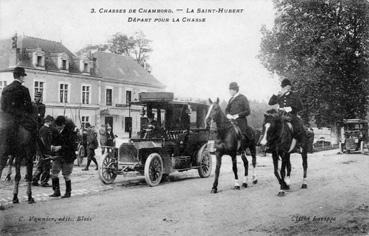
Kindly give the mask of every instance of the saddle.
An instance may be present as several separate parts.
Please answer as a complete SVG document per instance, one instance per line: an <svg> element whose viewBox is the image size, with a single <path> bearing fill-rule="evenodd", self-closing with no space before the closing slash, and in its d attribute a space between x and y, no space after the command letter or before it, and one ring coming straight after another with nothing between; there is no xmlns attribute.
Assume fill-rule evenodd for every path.
<svg viewBox="0 0 369 236"><path fill-rule="evenodd" d="M243 133L240 127L232 121L231 122L236 132L237 138L241 140L253 140L255 139L255 135L251 127L249 126L246 127L245 133Z"/></svg>

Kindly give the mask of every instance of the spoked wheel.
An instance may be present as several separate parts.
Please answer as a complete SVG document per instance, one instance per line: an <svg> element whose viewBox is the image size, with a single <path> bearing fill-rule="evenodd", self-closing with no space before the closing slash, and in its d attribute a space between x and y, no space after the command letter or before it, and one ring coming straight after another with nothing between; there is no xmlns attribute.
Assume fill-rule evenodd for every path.
<svg viewBox="0 0 369 236"><path fill-rule="evenodd" d="M145 163L144 173L146 182L150 187L156 186L160 183L162 178L164 169L163 168L163 163L162 159L160 155L156 153L151 153L148 157Z"/></svg>
<svg viewBox="0 0 369 236"><path fill-rule="evenodd" d="M83 146L81 144L80 147L78 149L77 161L77 165L80 166L82 165L83 159L85 155L85 150Z"/></svg>
<svg viewBox="0 0 369 236"><path fill-rule="evenodd" d="M109 153L105 153L102 157L102 159L99 170L99 176L101 181L105 184L109 184L113 183L117 175L118 168L118 164L117 160L114 156L114 153L110 152Z"/></svg>
<svg viewBox="0 0 369 236"><path fill-rule="evenodd" d="M202 178L206 178L210 176L212 168L212 158L210 153L207 149L207 144L204 144L200 149L197 154L197 159L198 163L200 166L198 169L199 176Z"/></svg>

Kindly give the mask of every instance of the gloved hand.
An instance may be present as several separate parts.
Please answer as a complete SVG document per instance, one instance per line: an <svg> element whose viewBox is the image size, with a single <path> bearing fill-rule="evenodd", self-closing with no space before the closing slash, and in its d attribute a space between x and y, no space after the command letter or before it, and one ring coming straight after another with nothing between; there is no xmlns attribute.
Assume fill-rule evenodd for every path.
<svg viewBox="0 0 369 236"><path fill-rule="evenodd" d="M229 114L228 115L227 113L226 118L230 120L233 119L233 116Z"/></svg>
<svg viewBox="0 0 369 236"><path fill-rule="evenodd" d="M292 111L292 107L284 107L284 110L289 113L290 112Z"/></svg>

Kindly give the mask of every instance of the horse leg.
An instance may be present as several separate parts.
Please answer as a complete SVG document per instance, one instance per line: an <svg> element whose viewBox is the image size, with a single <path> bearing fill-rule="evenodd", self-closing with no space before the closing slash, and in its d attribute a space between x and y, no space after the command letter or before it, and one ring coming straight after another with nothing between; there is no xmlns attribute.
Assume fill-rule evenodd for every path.
<svg viewBox="0 0 369 236"><path fill-rule="evenodd" d="M288 190L289 188L289 187L285 181L286 175L287 159L288 153L283 153L282 160L281 168L280 172L281 174L281 178L283 183L281 188L284 190Z"/></svg>
<svg viewBox="0 0 369 236"><path fill-rule="evenodd" d="M278 196L284 196L284 194L285 194L283 189L282 188L283 182L280 176L278 169L278 162L279 156L277 152L273 151L272 154L274 170L274 174L276 177L280 185L280 193L279 191Z"/></svg>
<svg viewBox="0 0 369 236"><path fill-rule="evenodd" d="M287 174L284 180L285 180L286 185L289 186L290 186L290 181L291 169L290 154L291 153L287 153L286 156L286 166Z"/></svg>
<svg viewBox="0 0 369 236"><path fill-rule="evenodd" d="M247 180L248 182L248 168L249 166L247 158L245 154L245 152L243 152L241 156L241 158L244 164L245 172L245 173L242 186L246 188L248 187Z"/></svg>
<svg viewBox="0 0 369 236"><path fill-rule="evenodd" d="M25 157L27 158L27 189L28 203L30 204L35 203L35 201L32 196L32 186L31 188L32 181L33 163L33 155L32 155L28 152L27 152Z"/></svg>
<svg viewBox="0 0 369 236"><path fill-rule="evenodd" d="M232 189L236 190L240 190L240 186L238 181L238 177L237 160L236 153L232 153L231 157L232 159L232 168L234 173L235 181L234 188Z"/></svg>
<svg viewBox="0 0 369 236"><path fill-rule="evenodd" d="M256 145L254 144L249 147L252 158L252 164L253 168L252 173L252 182L253 184L257 184L258 181L256 175L255 171L256 169Z"/></svg>
<svg viewBox="0 0 369 236"><path fill-rule="evenodd" d="M217 193L218 191L217 189L219 176L220 172L221 164L222 160L221 157L222 159L222 154L218 152L215 153L216 157L216 161L215 178L213 184L213 186L211 192L212 193Z"/></svg>
<svg viewBox="0 0 369 236"><path fill-rule="evenodd" d="M307 187L307 170L308 166L307 157L308 159L307 153L307 149L305 148L303 148L302 157L303 173L303 183L301 187L302 189L306 189Z"/></svg>
<svg viewBox="0 0 369 236"><path fill-rule="evenodd" d="M21 178L21 172L20 174L21 168L21 162L19 157L17 155L15 158L15 169L16 173L15 176L15 180L13 194L13 199L12 201L14 204L19 203L18 194L19 187L19 183Z"/></svg>

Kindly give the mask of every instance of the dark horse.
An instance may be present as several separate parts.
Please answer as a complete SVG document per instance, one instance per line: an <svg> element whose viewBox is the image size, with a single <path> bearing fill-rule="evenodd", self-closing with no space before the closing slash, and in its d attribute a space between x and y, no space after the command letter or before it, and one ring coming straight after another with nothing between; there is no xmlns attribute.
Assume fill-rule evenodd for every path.
<svg viewBox="0 0 369 236"><path fill-rule="evenodd" d="M33 203L35 202L32 196L31 185L32 177L33 161L33 157L35 153L35 140L32 136L30 132L21 126L17 125L16 124L12 116L0 110L0 177L1 177L3 168L5 167L8 157L8 155L12 155L15 159L15 165L16 169L15 182L13 194L13 203L19 203L18 194L19 183L21 178L20 168L22 160L24 158L26 163L27 169L27 177L28 186L27 190L28 200L29 203Z"/></svg>
<svg viewBox="0 0 369 236"><path fill-rule="evenodd" d="M293 142L292 133L293 132L292 127L290 123L290 118L287 113L283 111L272 109L265 113L265 118L263 130L263 136L261 141L261 145L267 145L272 154L274 169L274 173L280 185L280 190L277 196L284 196L285 192L284 191L289 189L290 181L291 164L290 160L290 156L291 150L295 148L296 143ZM308 142L305 132L301 145L302 150L301 153L302 157L303 173L303 183L301 188L307 188L306 178L307 176L307 152ZM280 172L280 175L278 172L278 166L279 156L282 161ZM286 169L287 171L287 177L286 174Z"/></svg>
<svg viewBox="0 0 369 236"><path fill-rule="evenodd" d="M256 142L254 138L254 140L242 139L240 132L233 122L227 119L225 115L222 111L219 105L219 99L214 103L209 99L211 105L206 116L206 123L208 126L211 120L215 121L217 128L217 139L215 144L216 152L215 150L216 160L215 178L211 192L212 193L217 193L217 189L219 176L221 165L223 155L227 155L231 156L234 175L235 177L235 184L234 189L241 189L238 182L237 163L236 155L240 150L242 153L241 157L243 161L245 170L245 174L242 186L246 188L247 187L248 167L248 161L245 155L246 148L249 148L250 152L252 156L253 174L253 183L256 185L257 181L255 173L256 161Z"/></svg>

